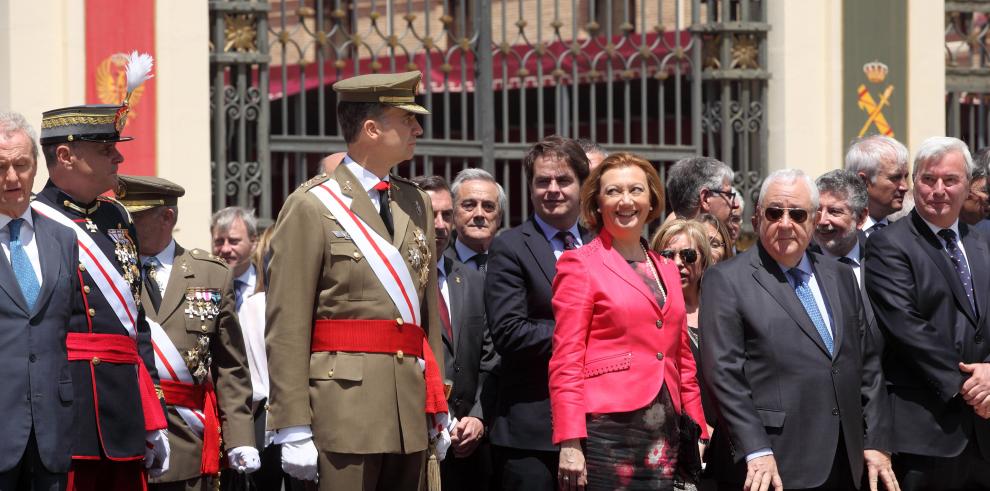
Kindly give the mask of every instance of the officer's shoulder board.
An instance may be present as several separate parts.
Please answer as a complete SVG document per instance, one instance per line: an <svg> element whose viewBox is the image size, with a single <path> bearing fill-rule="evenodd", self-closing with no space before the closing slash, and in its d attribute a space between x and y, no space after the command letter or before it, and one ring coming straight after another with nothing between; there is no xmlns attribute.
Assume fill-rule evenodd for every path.
<svg viewBox="0 0 990 491"><path fill-rule="evenodd" d="M229 268L225 261L221 258L209 252L202 249L195 248L188 251L189 255L194 259L208 262L216 264L220 266L224 269L228 269Z"/></svg>
<svg viewBox="0 0 990 491"><path fill-rule="evenodd" d="M130 213L123 204L119 201L111 197L103 196L99 196L98 200L103 202L108 203L115 207L121 215L127 217L127 224L134 224Z"/></svg>
<svg viewBox="0 0 990 491"><path fill-rule="evenodd" d="M324 172L321 172L299 186L298 190L307 191L313 187L320 184L325 182L330 179L330 175Z"/></svg>

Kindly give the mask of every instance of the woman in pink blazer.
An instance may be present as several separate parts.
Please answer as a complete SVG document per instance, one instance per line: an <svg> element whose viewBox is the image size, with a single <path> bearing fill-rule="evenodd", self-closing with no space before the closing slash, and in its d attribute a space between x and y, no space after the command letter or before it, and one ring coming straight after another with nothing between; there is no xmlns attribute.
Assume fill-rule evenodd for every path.
<svg viewBox="0 0 990 491"><path fill-rule="evenodd" d="M590 175L581 189L582 218L599 236L579 249L565 252L557 263L553 300L556 324L549 373L554 443L561 445L559 479L562 489L672 488L678 459L679 415L684 412L705 429L694 359L690 351L680 277L675 265L649 251L642 237L645 225L661 215L663 203L662 183L651 163L627 152L609 156Z"/></svg>

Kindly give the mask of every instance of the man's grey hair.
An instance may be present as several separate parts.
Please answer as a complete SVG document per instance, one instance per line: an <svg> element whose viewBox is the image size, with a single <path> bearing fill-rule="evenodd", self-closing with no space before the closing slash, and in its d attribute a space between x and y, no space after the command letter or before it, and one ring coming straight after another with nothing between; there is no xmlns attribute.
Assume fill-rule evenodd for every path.
<svg viewBox="0 0 990 491"><path fill-rule="evenodd" d="M716 159L708 157L692 157L679 160L669 170L667 174L667 194L673 212L680 217L694 217L700 207L700 193L702 189L722 190L724 181L732 182L734 174L729 166Z"/></svg>
<svg viewBox="0 0 990 491"><path fill-rule="evenodd" d="M857 174L863 172L871 183L875 183L878 174L880 161L892 160L900 167L907 165L909 156L907 148L900 142L893 138L881 135L873 135L857 139L852 142L847 150L845 158L845 169Z"/></svg>
<svg viewBox="0 0 990 491"><path fill-rule="evenodd" d="M211 217L210 226L211 233L216 232L224 233L230 228L237 219L242 220L245 225L249 237L253 240L258 237L258 229L257 220L253 211L243 207L231 206L218 211Z"/></svg>
<svg viewBox="0 0 990 491"><path fill-rule="evenodd" d="M816 212L819 206L819 194L818 189L810 177L800 169L782 169L773 172L766 177L761 187L758 202L760 209L764 208L766 194L770 185L774 183L778 183L790 184L800 180L805 183L809 191L811 202L811 207L810 212Z"/></svg>
<svg viewBox="0 0 990 491"><path fill-rule="evenodd" d="M587 139L582 138L575 140L581 147L583 151L587 154L594 153L598 153L607 158L609 154L605 149L605 148L598 143L594 141Z"/></svg>
<svg viewBox="0 0 990 491"><path fill-rule="evenodd" d="M916 180L920 174L921 169L927 164L941 160L944 156L953 151L958 152L963 156L965 163L965 168L967 179L972 179L975 167L970 151L966 143L959 139L952 137L941 136L937 137L931 137L923 141L916 152L913 169L913 175Z"/></svg>
<svg viewBox="0 0 990 491"><path fill-rule="evenodd" d="M507 197L503 188L490 173L482 169L474 168L466 168L459 172L456 176L450 188L454 201L454 208L459 208L458 192L463 182L479 180L493 183L497 189L499 212L500 217L506 212L508 206Z"/></svg>
<svg viewBox="0 0 990 491"><path fill-rule="evenodd" d="M14 112L0 112L0 133L6 139L10 139L16 132L22 132L27 136L31 143L32 156L37 163L39 151L37 141L37 135L34 129L22 114Z"/></svg>
<svg viewBox="0 0 990 491"><path fill-rule="evenodd" d="M837 169L828 172L818 177L815 182L819 193L828 192L840 197L846 201L851 211L857 219L861 217L868 204L868 194L866 185L860 177L855 173L851 171L843 169Z"/></svg>

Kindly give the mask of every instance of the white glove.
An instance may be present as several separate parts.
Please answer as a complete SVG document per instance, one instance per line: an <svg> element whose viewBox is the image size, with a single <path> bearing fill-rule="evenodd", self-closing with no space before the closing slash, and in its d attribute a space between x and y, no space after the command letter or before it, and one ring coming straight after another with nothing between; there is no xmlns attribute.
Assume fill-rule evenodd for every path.
<svg viewBox="0 0 990 491"><path fill-rule="evenodd" d="M424 359L419 357L416 357L417 363L421 371L425 373L426 367L426 363Z"/></svg>
<svg viewBox="0 0 990 491"><path fill-rule="evenodd" d="M230 467L241 473L251 473L256 471L261 467L260 458L258 450L251 446L241 446L232 449L228 452L228 456Z"/></svg>
<svg viewBox="0 0 990 491"><path fill-rule="evenodd" d="M449 414L445 412L432 415L427 415L430 442L434 445L437 453L437 457L440 461L444 460L447 451L451 445L451 439L450 435L457 423L457 418L450 418Z"/></svg>
<svg viewBox="0 0 990 491"><path fill-rule="evenodd" d="M162 429L151 431L146 433L146 439L145 466L149 471L149 476L155 478L164 475L169 469L169 465L170 447L168 441L168 433L166 429Z"/></svg>
<svg viewBox="0 0 990 491"><path fill-rule="evenodd" d="M302 440L291 442L282 443L281 453L282 469L288 474L294 478L306 481L318 481L318 469L317 465L318 457L318 452L311 438L307 438Z"/></svg>

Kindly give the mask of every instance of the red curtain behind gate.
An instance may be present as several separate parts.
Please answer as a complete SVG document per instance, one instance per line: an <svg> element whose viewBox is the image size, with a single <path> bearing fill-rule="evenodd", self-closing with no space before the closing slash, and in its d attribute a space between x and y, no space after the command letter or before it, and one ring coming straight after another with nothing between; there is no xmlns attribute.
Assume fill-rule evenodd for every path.
<svg viewBox="0 0 990 491"><path fill-rule="evenodd" d="M133 50L155 55L155 0L85 0L86 104L120 104L126 93L126 79L125 75L126 57ZM134 137L134 141L118 143L118 148L125 157L125 161L119 171L126 174L152 175L156 173L156 110L155 78L151 78L131 96L128 121L121 134ZM156 73L157 66L151 72Z"/></svg>

